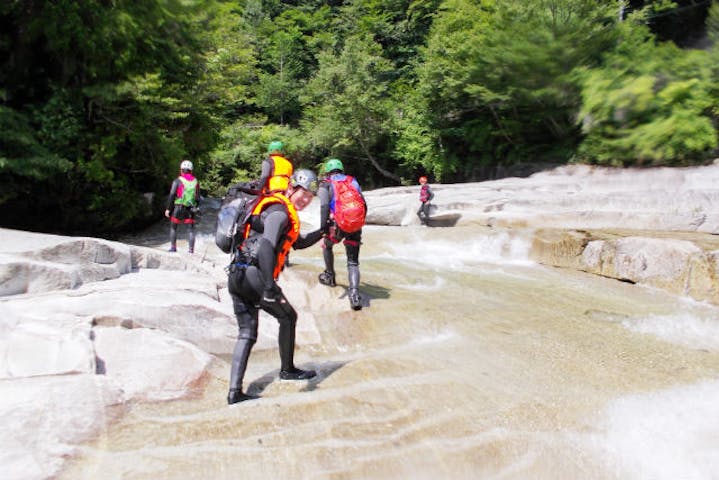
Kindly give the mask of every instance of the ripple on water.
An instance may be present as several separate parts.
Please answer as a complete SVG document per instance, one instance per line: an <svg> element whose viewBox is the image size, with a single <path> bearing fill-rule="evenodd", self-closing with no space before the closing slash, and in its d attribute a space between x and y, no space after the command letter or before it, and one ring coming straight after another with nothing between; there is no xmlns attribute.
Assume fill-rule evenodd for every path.
<svg viewBox="0 0 719 480"><path fill-rule="evenodd" d="M625 319L622 324L630 330L640 333L650 334L666 341L696 349L702 349L714 351L719 351L719 320L718 316L704 317L694 313L681 312L676 314L662 315L652 315Z"/></svg>

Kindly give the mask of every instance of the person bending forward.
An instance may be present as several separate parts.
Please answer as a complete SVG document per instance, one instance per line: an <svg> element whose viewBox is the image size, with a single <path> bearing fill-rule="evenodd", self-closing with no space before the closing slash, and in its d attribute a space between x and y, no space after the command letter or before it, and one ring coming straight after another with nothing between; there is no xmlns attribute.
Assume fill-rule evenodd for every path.
<svg viewBox="0 0 719 480"><path fill-rule="evenodd" d="M234 313L240 330L233 354L230 376L230 385L227 402L231 404L253 398L242 391L242 384L251 350L257 339L259 310L264 310L276 318L279 324L278 342L281 365L279 377L284 380L301 380L315 377L316 371L298 369L294 364L295 332L297 314L276 283L290 248L307 248L321 239L322 231L318 230L303 236L300 232L300 222L297 212L310 204L317 191L317 178L313 171L300 169L293 174L287 192L277 193L263 197L253 211L244 233L244 240L234 254L228 277L228 290L232 298Z"/></svg>

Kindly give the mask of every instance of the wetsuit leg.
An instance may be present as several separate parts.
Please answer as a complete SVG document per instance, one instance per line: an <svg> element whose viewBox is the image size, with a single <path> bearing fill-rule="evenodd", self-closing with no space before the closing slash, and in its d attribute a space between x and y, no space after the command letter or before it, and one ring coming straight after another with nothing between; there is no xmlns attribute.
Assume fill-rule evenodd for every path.
<svg viewBox="0 0 719 480"><path fill-rule="evenodd" d="M297 313L287 300L283 293L276 301L271 303L262 303L261 308L276 318L279 324L278 343L281 362L281 370L286 371L292 370L294 366L295 332Z"/></svg>
<svg viewBox="0 0 719 480"><path fill-rule="evenodd" d="M175 251L176 249L177 235L178 224L173 222L171 222L170 231L170 249L171 251Z"/></svg>
<svg viewBox="0 0 719 480"><path fill-rule="evenodd" d="M188 239L189 247L189 253L194 253L195 239L195 225L196 224L192 223L188 225L189 227Z"/></svg>
<svg viewBox="0 0 719 480"><path fill-rule="evenodd" d="M333 275L334 275L334 262L333 247L334 243L328 238L324 238L322 248L323 246L323 257L325 265L325 270Z"/></svg>
<svg viewBox="0 0 719 480"><path fill-rule="evenodd" d="M424 223L426 224L430 217L430 204L429 202L425 202L422 206L424 219Z"/></svg>
<svg viewBox="0 0 719 480"><path fill-rule="evenodd" d="M344 242L347 260L349 287L350 289L354 289L358 288L360 275L359 272L359 254L361 242L361 231L348 235Z"/></svg>
<svg viewBox="0 0 719 480"><path fill-rule="evenodd" d="M287 300L283 293L275 302L269 303L263 302L261 305L262 309L276 318L279 324L278 340L278 344L281 363L280 378L286 380L300 380L312 378L317 374L314 370L303 370L294 366L294 359L297 313Z"/></svg>
<svg viewBox="0 0 719 480"><path fill-rule="evenodd" d="M350 303L353 309L358 310L362 308L360 295L358 290L360 281L359 258L359 254L361 242L361 230L348 236L344 243L346 251L349 288L348 294Z"/></svg>
<svg viewBox="0 0 719 480"><path fill-rule="evenodd" d="M233 306L239 329L238 338L233 353L230 376L230 395L237 397L237 395L242 393L242 385L252 347L256 341L258 326L258 310L255 308L246 304L238 297L233 295ZM228 397L228 403L232 403Z"/></svg>
<svg viewBox="0 0 719 480"><path fill-rule="evenodd" d="M255 305L257 294L247 280L245 269L238 269L230 273L228 280L228 290L232 298L234 312L238 325L238 338L233 353L230 376L230 389L228 395L228 403L231 404L253 398L242 392L242 384L251 350L257 339L259 310Z"/></svg>
<svg viewBox="0 0 719 480"><path fill-rule="evenodd" d="M335 279L333 247L334 243L330 238L324 237L322 245L323 257L325 265L325 271L319 275L319 279L320 283L333 287L336 285Z"/></svg>

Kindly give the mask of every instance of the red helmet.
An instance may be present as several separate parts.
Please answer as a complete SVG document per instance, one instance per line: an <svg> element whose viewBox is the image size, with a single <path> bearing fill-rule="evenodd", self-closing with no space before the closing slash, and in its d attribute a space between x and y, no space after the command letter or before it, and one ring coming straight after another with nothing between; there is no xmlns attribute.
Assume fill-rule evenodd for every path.
<svg viewBox="0 0 719 480"><path fill-rule="evenodd" d="M419 183L422 184L428 183L427 182L428 180L426 176L421 176L419 179Z"/></svg>

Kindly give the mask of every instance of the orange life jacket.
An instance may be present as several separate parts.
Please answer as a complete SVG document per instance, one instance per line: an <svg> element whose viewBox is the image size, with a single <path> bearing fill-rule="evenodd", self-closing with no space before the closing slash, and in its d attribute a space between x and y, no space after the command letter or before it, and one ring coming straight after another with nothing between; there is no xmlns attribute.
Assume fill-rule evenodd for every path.
<svg viewBox="0 0 719 480"><path fill-rule="evenodd" d="M285 260L292 246L299 236L300 230L300 220L296 209L289 199L283 194L276 193L271 195L263 197L252 211L252 215L258 215L271 204L279 203L284 204L287 210L290 223L290 227L283 240L277 253L276 263L272 278L277 279L284 266ZM247 239L250 233L251 227L251 222L248 222L245 226L244 238Z"/></svg>
<svg viewBox="0 0 719 480"><path fill-rule="evenodd" d="M288 189L290 178L293 173L293 165L288 159L278 154L271 154L270 158L272 161L272 167L271 176L267 179L266 193L284 192Z"/></svg>

